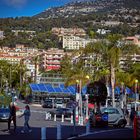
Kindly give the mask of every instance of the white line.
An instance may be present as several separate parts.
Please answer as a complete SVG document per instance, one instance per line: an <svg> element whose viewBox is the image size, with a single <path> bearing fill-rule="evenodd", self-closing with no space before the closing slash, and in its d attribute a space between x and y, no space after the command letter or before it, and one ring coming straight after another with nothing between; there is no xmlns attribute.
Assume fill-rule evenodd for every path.
<svg viewBox="0 0 140 140"><path fill-rule="evenodd" d="M89 134L84 133L80 135L79 135L76 137L72 137L66 139L74 139L78 137L78 139L79 137L86 136L94 134L102 133L114 131L125 130L127 129L114 129L112 130L105 130L92 132L88 133Z"/></svg>

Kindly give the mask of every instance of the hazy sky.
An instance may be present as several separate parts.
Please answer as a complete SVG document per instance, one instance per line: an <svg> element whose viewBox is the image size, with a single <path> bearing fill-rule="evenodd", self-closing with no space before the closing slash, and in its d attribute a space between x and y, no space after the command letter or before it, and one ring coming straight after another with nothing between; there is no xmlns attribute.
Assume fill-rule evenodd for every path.
<svg viewBox="0 0 140 140"><path fill-rule="evenodd" d="M69 2L73 0L0 0L0 18L11 17L15 17L28 16L32 16L37 14L41 12L50 7L52 7L64 5L64 4Z"/></svg>

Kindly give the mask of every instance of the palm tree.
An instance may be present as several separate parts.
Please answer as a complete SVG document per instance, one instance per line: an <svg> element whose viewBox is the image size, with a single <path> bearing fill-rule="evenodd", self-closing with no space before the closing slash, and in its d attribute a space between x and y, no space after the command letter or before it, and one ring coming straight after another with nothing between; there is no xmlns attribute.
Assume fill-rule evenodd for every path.
<svg viewBox="0 0 140 140"><path fill-rule="evenodd" d="M34 79L34 83L38 82L36 81L37 79L37 67L39 63L40 60L38 54L37 56L33 57L33 62L35 66L35 72Z"/></svg>
<svg viewBox="0 0 140 140"><path fill-rule="evenodd" d="M91 63L93 67L94 65L94 70L93 77L100 79L104 77L106 81L107 84L108 82L108 78L110 77L111 89L112 89L112 105L115 106L115 97L114 92L116 79L114 78L116 77L115 74L119 67L119 61L122 56L127 58L131 55L137 52L137 54L139 50L137 46L133 44L126 45L124 44L120 44L120 41L122 37L120 35L116 34L117 35L109 35L105 41L99 42L93 44L89 44L85 49L83 49L81 54L86 56L90 54L96 54L94 57L94 59ZM110 75L109 77L109 73Z"/></svg>

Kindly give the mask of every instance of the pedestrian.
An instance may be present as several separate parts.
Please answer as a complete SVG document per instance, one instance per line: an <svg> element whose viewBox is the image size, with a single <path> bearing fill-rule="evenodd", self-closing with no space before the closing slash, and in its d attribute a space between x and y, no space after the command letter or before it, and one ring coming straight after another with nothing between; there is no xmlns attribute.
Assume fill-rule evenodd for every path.
<svg viewBox="0 0 140 140"><path fill-rule="evenodd" d="M25 131L30 132L32 131L29 125L29 120L31 115L30 110L30 109L29 105L26 105L25 108L24 113L20 116L19 117L19 118L23 116L24 116L25 121L24 124L23 131L22 129L21 133L25 133Z"/></svg>
<svg viewBox="0 0 140 140"><path fill-rule="evenodd" d="M11 102L9 106L10 112L9 118L8 121L8 131L10 131L11 120L12 122L13 120L14 128L14 133L16 130L16 108L14 104L14 103Z"/></svg>
<svg viewBox="0 0 140 140"><path fill-rule="evenodd" d="M125 105L123 111L126 119L127 121L128 126L129 124L129 112L127 108L127 105L126 107Z"/></svg>
<svg viewBox="0 0 140 140"><path fill-rule="evenodd" d="M133 126L134 119L136 112L135 114L135 110L136 109L132 108L130 114L130 126L134 127Z"/></svg>

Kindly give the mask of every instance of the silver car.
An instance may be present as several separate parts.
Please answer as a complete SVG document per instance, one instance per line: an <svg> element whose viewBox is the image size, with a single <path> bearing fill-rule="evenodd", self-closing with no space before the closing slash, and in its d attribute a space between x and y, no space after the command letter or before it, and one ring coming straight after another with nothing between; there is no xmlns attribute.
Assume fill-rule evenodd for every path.
<svg viewBox="0 0 140 140"><path fill-rule="evenodd" d="M108 114L108 125L112 125L116 127L119 127L124 128L126 126L127 122L124 114L121 108L111 107L101 107L100 109L102 114Z"/></svg>

